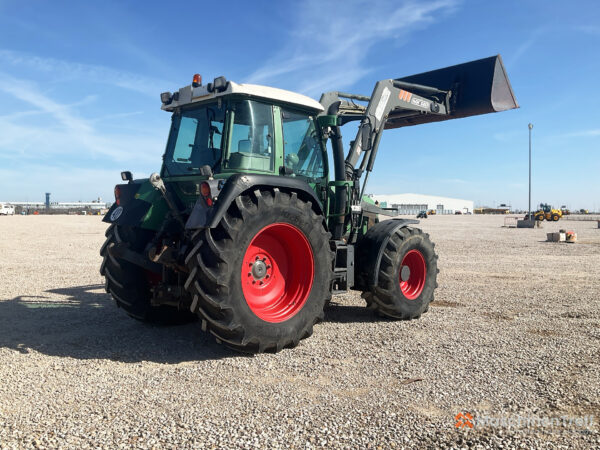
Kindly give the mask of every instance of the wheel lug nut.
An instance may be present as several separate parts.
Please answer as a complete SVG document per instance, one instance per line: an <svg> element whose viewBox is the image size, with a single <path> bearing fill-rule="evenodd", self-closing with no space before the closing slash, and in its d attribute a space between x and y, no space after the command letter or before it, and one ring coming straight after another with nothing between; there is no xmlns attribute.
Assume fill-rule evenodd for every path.
<svg viewBox="0 0 600 450"><path fill-rule="evenodd" d="M254 259L258 261L260 258L259 256L255 256L257 257Z"/></svg>
<svg viewBox="0 0 600 450"><path fill-rule="evenodd" d="M266 268L269 269L271 268L271 265L266 265Z"/></svg>
<svg viewBox="0 0 600 450"><path fill-rule="evenodd" d="M259 284L262 285L263 283L263 281L260 281Z"/></svg>
<svg viewBox="0 0 600 450"><path fill-rule="evenodd" d="M268 274L267 273L266 278L269 278L271 276Z"/></svg>
<svg viewBox="0 0 600 450"><path fill-rule="evenodd" d="M253 279L252 284L255 284L256 282L256 280L254 280Z"/></svg>
<svg viewBox="0 0 600 450"><path fill-rule="evenodd" d="M248 272L248 276L251 276L251 272Z"/></svg>

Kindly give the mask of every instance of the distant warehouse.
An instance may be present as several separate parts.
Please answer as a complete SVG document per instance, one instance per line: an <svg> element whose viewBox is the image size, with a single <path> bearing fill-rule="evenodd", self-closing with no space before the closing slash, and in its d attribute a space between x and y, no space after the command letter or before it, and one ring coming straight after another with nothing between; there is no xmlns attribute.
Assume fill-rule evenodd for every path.
<svg viewBox="0 0 600 450"><path fill-rule="evenodd" d="M397 208L399 214L410 215L417 214L421 211L435 210L437 214L455 214L457 211L464 214L473 212L474 204L473 200L468 200L444 197L409 193L404 194L382 195L372 195L373 198L381 203L385 202L388 208Z"/></svg>

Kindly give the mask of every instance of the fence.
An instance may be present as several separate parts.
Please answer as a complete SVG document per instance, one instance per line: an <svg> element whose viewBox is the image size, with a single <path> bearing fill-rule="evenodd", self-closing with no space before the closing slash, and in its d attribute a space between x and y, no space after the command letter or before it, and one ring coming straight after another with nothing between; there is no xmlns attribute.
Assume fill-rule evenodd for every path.
<svg viewBox="0 0 600 450"><path fill-rule="evenodd" d="M563 215L562 219L564 220L585 221L599 221L600 219L600 214L571 214L567 215Z"/></svg>

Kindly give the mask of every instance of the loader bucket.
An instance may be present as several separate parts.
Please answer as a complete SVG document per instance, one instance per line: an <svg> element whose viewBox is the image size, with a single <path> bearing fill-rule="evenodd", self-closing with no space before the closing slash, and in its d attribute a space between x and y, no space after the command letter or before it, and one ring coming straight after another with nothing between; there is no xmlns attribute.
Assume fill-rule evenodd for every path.
<svg viewBox="0 0 600 450"><path fill-rule="evenodd" d="M453 91L450 100L450 114L442 116L433 114L407 115L405 111L391 112L384 128L388 129L466 117L519 108L504 67L500 55L499 55L397 79L406 82L435 88L441 91Z"/></svg>

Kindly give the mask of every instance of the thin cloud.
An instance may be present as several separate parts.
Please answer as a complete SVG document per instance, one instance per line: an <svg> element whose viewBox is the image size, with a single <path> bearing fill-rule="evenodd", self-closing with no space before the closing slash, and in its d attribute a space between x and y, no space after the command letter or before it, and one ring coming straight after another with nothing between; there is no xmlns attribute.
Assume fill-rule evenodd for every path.
<svg viewBox="0 0 600 450"><path fill-rule="evenodd" d="M105 66L76 63L52 58L45 58L26 53L4 49L0 49L0 66L24 67L31 69L37 73L42 72L60 81L84 80L89 83L107 84L154 97L166 87L171 86L172 82L150 78L125 71L116 70Z"/></svg>
<svg viewBox="0 0 600 450"><path fill-rule="evenodd" d="M468 181L463 179L455 178L451 178L447 179L441 179L440 181L445 183L456 184L466 184L471 183Z"/></svg>
<svg viewBox="0 0 600 450"><path fill-rule="evenodd" d="M526 129L524 131L522 130L504 131L493 133L492 136L493 139L504 143L509 142L513 142L521 138L528 133Z"/></svg>
<svg viewBox="0 0 600 450"><path fill-rule="evenodd" d="M439 17L452 11L458 3L454 0L441 0L430 2L402 1L355 1L327 3L314 0L306 3L297 4L299 9L294 15L297 19L290 33L290 41L274 56L248 77L250 82L255 83L284 85L309 95L317 95L333 86L344 88L352 85L374 69L365 66L365 60L369 52L377 43L394 38L395 44L406 41L410 33L418 29L433 24Z"/></svg>
<svg viewBox="0 0 600 450"><path fill-rule="evenodd" d="M521 42L515 51L506 58L506 66L509 68L514 67L519 60L528 53L531 48L542 38L549 33L555 33L565 30L563 29L557 29L547 26L542 26L532 31L527 39ZM580 26L576 26L572 28L567 28L567 30L573 30L582 33L596 36L600 35L600 26L594 25L582 25Z"/></svg>
<svg viewBox="0 0 600 450"><path fill-rule="evenodd" d="M515 51L507 59L507 67L513 67L530 49L545 33L549 31L546 27L542 27L533 31L526 40L522 41Z"/></svg>
<svg viewBox="0 0 600 450"><path fill-rule="evenodd" d="M589 34L597 36L600 35L600 26L594 25L580 25L582 26L578 26L574 27L575 30L586 34Z"/></svg>
<svg viewBox="0 0 600 450"><path fill-rule="evenodd" d="M0 71L0 91L36 108L21 115L7 115L0 117L0 157L9 159L14 157L38 159L45 156L56 154L68 154L78 157L98 158L99 156L106 157L113 161L140 161L156 159L161 151L162 141L148 136L108 135L97 130L93 121L88 120L78 115L73 106L59 103L44 94L38 85L30 81L17 79ZM36 125L28 121L22 124L19 120L36 113L42 114L52 123ZM135 154L134 149L145 149L142 154Z"/></svg>
<svg viewBox="0 0 600 450"><path fill-rule="evenodd" d="M600 129L588 129L586 130L580 130L561 134L555 135L554 134L553 139L571 138L578 137L593 137L600 136Z"/></svg>

